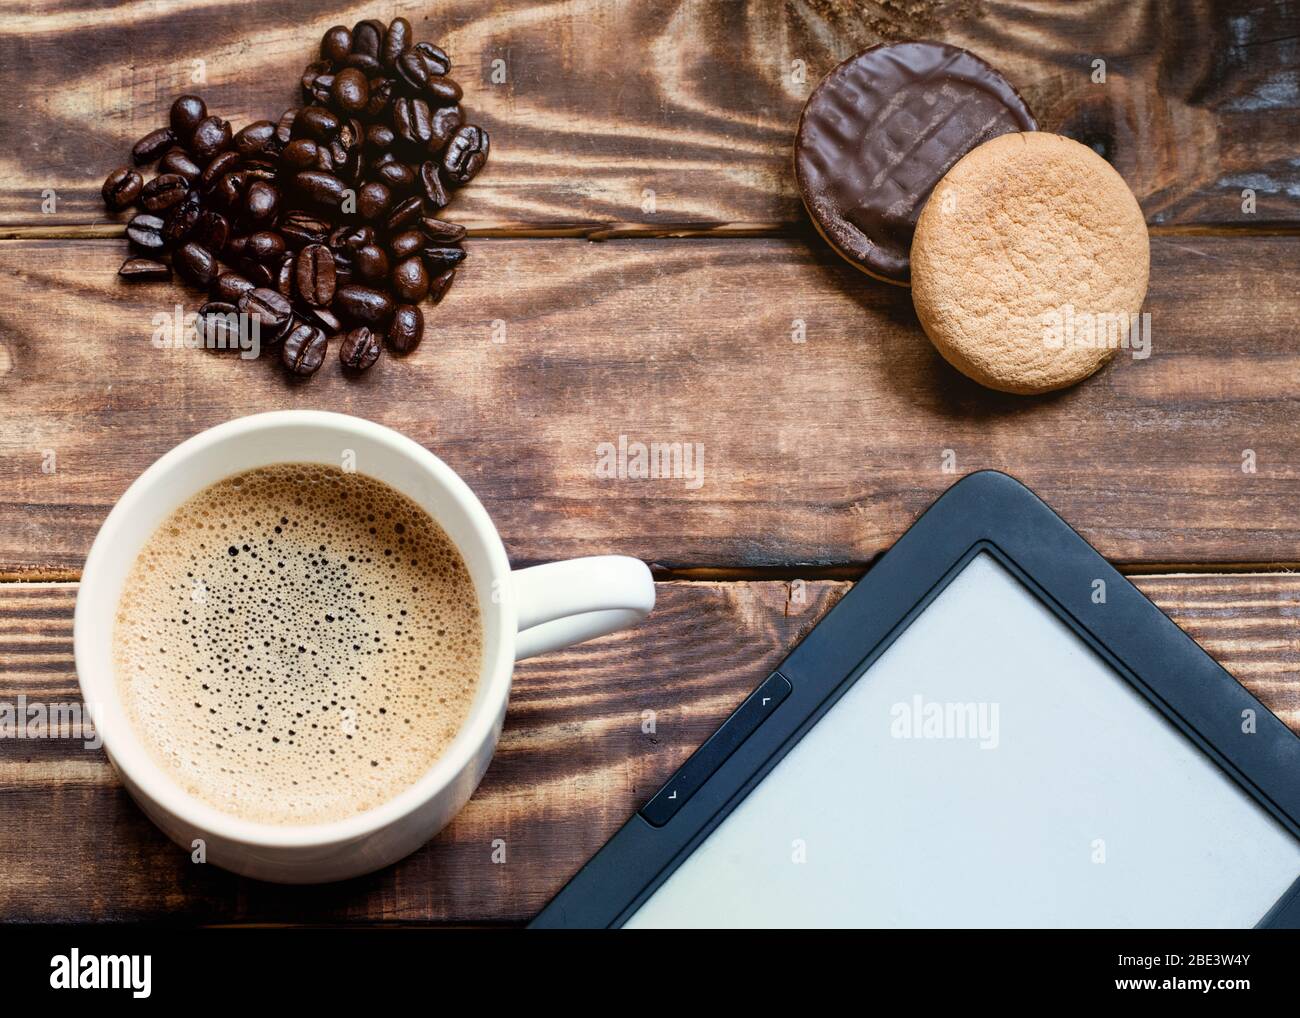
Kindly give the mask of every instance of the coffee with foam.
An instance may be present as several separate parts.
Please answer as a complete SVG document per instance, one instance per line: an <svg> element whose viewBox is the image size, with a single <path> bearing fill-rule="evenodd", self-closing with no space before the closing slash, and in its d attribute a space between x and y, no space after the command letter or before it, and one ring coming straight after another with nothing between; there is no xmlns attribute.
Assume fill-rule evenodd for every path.
<svg viewBox="0 0 1300 1018"><path fill-rule="evenodd" d="M293 463L264 467L227 478L198 493L163 522L138 554L119 602L113 644L118 687L132 726L154 759L188 792L217 808L248 820L276 824L308 824L338 820L375 807L416 782L445 750L466 720L478 686L482 655L482 628L474 584L456 547L433 519L410 499L374 478L324 465Z"/></svg>

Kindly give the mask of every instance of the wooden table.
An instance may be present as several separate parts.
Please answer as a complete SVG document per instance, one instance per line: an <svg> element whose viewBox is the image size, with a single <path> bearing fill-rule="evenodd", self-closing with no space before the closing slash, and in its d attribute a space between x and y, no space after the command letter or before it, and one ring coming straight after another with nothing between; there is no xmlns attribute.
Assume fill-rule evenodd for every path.
<svg viewBox="0 0 1300 1018"><path fill-rule="evenodd" d="M177 920L201 923L517 923L533 915L937 495L963 473L995 466L1027 482L1295 731L1300 724L1300 335L1300 120L1297 7L1258 0L1035 2L517 0L341 7L338 2L60 5L44 0L5 0L0 28L0 702L76 700L70 629L79 568L97 527L130 480L180 439L235 416L276 408L321 407L371 418L410 434L462 472L496 519L516 565L614 551L651 561L660 585L657 612L636 630L520 666L500 752L473 802L430 846L379 874L334 886L280 889L191 864L128 800L102 754L69 739L0 740L0 918L11 920ZM471 112L493 133L490 167L448 212L472 227L471 255L416 355L349 383L332 370L292 388L270 366L150 347L152 314L197 299L183 285L121 285L115 275L126 245L97 195L104 175L184 90L201 90L214 111L239 123L278 113L294 101L297 74L330 24L400 13L453 54ZM907 292L875 283L845 265L810 231L791 180L792 129L809 88L840 59L875 41L929 37L973 48L1016 82L1045 127L1090 143L1115 164L1140 199L1152 231L1152 357L1118 361L1074 390L1032 400L987 392L948 369L919 330ZM704 443L705 482L605 480L595 474L596 448L625 434L630 441ZM492 862L495 839L506 841L506 864Z"/></svg>

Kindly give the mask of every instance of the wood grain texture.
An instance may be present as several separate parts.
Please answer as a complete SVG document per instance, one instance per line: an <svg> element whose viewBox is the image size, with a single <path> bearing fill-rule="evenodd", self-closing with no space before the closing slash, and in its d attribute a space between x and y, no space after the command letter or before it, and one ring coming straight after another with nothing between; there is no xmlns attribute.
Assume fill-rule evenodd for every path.
<svg viewBox="0 0 1300 1018"><path fill-rule="evenodd" d="M637 808L847 590L847 582L814 581L794 596L789 583L660 583L656 612L639 628L520 665L498 754L473 801L439 837L410 858L377 874L326 887L287 888L253 882L195 864L149 823L122 790L102 753L72 739L0 740L0 788L6 808L0 838L0 917L8 921L357 922L516 922L528 919ZM1250 574L1227 576L1168 575L1140 578L1138 585L1286 723L1300 733L1300 575ZM78 703L71 644L75 584L0 584L0 702ZM506 864L491 862L494 839L506 842ZM644 711L656 712L654 735L641 731Z"/></svg>
<svg viewBox="0 0 1300 1018"><path fill-rule="evenodd" d="M577 0L540 4L527 0L469 0L431 7L406 0L383 7L326 0L277 4L159 2L72 6L7 0L0 4L0 139L0 225L92 224L106 220L98 187L138 137L162 123L173 96L198 89L216 112L240 124L278 114L296 100L297 77L326 27L380 14L409 16L419 37L439 39L451 54L467 93L466 106L494 135L490 168L452 207L460 219L488 230L501 224L786 224L804 221L789 167L795 122L811 87L840 60L876 42L930 37L970 48L1001 69L1027 98L1044 128L1072 136L1102 151L1130 182L1152 224L1295 223L1300 217L1300 173L1294 142L1300 123L1295 74L1300 8L1255 0L1086 0L1053 5L1030 0L753 0ZM1257 212L1242 214L1242 191L1256 191ZM49 188L59 195L55 212L41 212ZM1105 83L1091 80L1096 59L1106 61Z"/></svg>
<svg viewBox="0 0 1300 1018"><path fill-rule="evenodd" d="M660 584L656 613L638 629L519 666L506 730L489 774L474 799L432 847L377 875L327 887L277 889L195 865L146 821L118 785L102 753L70 739L0 740L0 784L7 813L0 834L0 917L11 920L111 920L157 918L199 921L518 921L531 915L723 718L842 593L845 583L811 584L802 604L790 604L788 584ZM19 694L47 703L78 700L70 649L75 585L0 584L0 702L15 703ZM491 861L494 839L506 840L505 865ZM656 733L642 734L643 711L657 712Z"/></svg>
<svg viewBox="0 0 1300 1018"><path fill-rule="evenodd" d="M947 367L920 331L907 293L868 281L812 239L585 242L562 240L476 240L448 300L430 312L424 345L408 360L385 358L360 382L344 380L333 359L308 385L288 385L277 367L201 350L157 350L151 344L153 315L196 306L195 292L179 285L120 283L115 275L124 247L114 241L0 242L0 574L74 579L95 532L114 501L153 460L186 437L230 418L264 410L305 407L349 412L393 426L435 451L467 479L486 504L517 564L619 551L669 569L704 567L800 569L865 564L889 545L957 475L991 466L1023 479L1111 560L1150 571L1173 564L1292 563L1300 558L1300 429L1296 384L1300 371L1294 280L1300 249L1297 238L1170 238L1153 241L1151 358L1120 357L1097 376L1057 395L1030 399L985 391ZM620 438L703 446L703 480L599 477L599 448ZM1247 450L1257 470L1242 472Z"/></svg>

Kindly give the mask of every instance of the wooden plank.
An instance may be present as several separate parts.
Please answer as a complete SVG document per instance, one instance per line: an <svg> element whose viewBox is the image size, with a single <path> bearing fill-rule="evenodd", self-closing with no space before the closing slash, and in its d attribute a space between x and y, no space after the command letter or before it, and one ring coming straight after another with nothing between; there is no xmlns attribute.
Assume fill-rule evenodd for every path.
<svg viewBox="0 0 1300 1018"><path fill-rule="evenodd" d="M848 0L763 0L756 2L574 0L541 5L525 0L428 5L400 0L383 13L408 15L421 37L439 38L454 57L472 115L494 134L490 168L454 205L455 214L474 225L790 223L804 220L792 179L790 153L797 115L815 82L842 58L879 41L932 37L970 48L1001 68L1026 96L1044 126L1094 145L1116 164L1139 196L1152 224L1295 223L1300 217L1300 169L1293 145L1300 123L1294 76L1300 8L1252 0L1100 0L1054 5L1033 1L857 4ZM0 225L92 224L106 220L97 190L138 137L162 123L174 95L200 90L216 112L239 123L277 115L296 99L296 78L328 26L376 12L330 0L274 4L160 2L71 7L6 0L0 7L0 78L7 100L0 107ZM1256 191L1258 211L1242 214L1242 191ZM56 211L44 215L41 206L50 188L59 196ZM1092 80L1097 59L1106 61L1105 83Z"/></svg>
<svg viewBox="0 0 1300 1018"><path fill-rule="evenodd" d="M1300 238L1158 238L1153 244L1151 357L1121 357L1096 377L1058 395L1029 399L985 391L949 369L920 332L907 293L866 280L817 243L790 239L586 242L477 240L449 298L429 315L426 341L408 360L385 359L359 383L343 379L333 361L307 385L287 385L277 367L204 351L154 349L152 315L196 306L195 292L179 285L123 284L114 274L124 252L117 241L0 242L0 574L74 579L97 527L128 483L177 441L234 416L287 407L329 408L370 418L402 430L446 459L479 492L519 564L617 550L670 569L771 567L789 571L870 562L961 474L989 466L1021 477L1112 560L1151 572L1180 563L1288 564L1300 557L1300 430L1295 381L1300 372L1294 281ZM607 479L598 475L601 446L630 442L702 445L703 479Z"/></svg>
<svg viewBox="0 0 1300 1018"><path fill-rule="evenodd" d="M666 778L848 588L845 582L815 581L796 594L788 583L660 583L656 613L638 629L520 665L498 754L473 801L442 834L413 857L376 875L326 887L286 888L252 882L195 864L151 825L122 791L102 753L69 739L0 740L0 788L7 808L0 838L0 916L9 921L380 922L514 922L529 918ZM1300 575L1151 576L1137 583L1273 711L1300 733ZM0 584L0 702L75 703L79 698L70 654L75 585ZM506 842L506 863L491 862L495 839ZM646 711L655 711L655 733L642 732Z"/></svg>

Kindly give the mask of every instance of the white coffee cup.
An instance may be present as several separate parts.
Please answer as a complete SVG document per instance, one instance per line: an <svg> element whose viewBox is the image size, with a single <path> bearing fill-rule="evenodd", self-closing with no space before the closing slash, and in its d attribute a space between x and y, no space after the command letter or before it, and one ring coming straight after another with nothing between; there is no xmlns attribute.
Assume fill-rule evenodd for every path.
<svg viewBox="0 0 1300 1018"><path fill-rule="evenodd" d="M432 838L468 801L488 767L502 729L515 661L633 625L651 611L656 596L649 569L639 560L618 556L581 558L512 571L499 535L480 502L456 473L419 444L381 425L345 415L311 411L265 413L231 421L191 437L158 460L128 488L104 522L85 563L75 613L74 647L81 692L104 747L127 789L148 816L188 853L202 848L206 862L252 877L291 884L333 881L373 871L406 856ZM112 651L113 626L123 585L140 550L161 522L185 500L228 475L283 461L321 463L355 470L384 482L411 498L435 519L460 550L476 589L483 627L483 657L479 687L467 719L449 747L418 781L381 805L340 821L307 825L257 823L225 812L191 795L154 761L127 718L117 690Z"/></svg>

